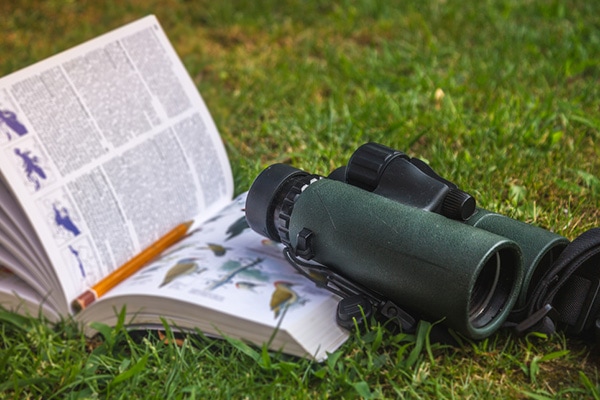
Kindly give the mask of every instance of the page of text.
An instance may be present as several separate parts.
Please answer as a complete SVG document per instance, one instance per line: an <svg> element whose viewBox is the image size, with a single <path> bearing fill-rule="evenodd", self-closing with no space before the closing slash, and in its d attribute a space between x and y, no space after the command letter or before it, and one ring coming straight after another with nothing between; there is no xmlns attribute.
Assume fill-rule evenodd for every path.
<svg viewBox="0 0 600 400"><path fill-rule="evenodd" d="M65 306L88 286L93 284L178 224L199 215L206 216L230 201L233 193L233 181L225 150L213 121L202 99L155 17L149 16L20 71L0 79L0 170L5 181L31 221L54 267L64 295Z"/></svg>

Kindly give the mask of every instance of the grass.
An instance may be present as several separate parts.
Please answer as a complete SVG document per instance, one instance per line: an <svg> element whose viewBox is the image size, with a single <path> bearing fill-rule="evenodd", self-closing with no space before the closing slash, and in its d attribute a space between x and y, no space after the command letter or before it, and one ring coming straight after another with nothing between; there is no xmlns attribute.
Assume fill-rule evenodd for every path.
<svg viewBox="0 0 600 400"><path fill-rule="evenodd" d="M4 75L144 15L156 14L206 101L221 132L232 163L237 192L245 191L262 168L274 162L287 162L311 172L326 174L346 161L355 148L366 141L377 141L427 160L435 170L476 196L481 207L557 232L571 239L600 223L600 42L599 4L595 2L502 0L498 1L273 1L118 1L95 2L18 0L0 3L0 75ZM123 327L103 327L104 339L91 342L70 321L51 328L38 319L0 313L0 396L17 398L88 397L260 398L421 397L452 398L600 398L598 347L559 335L548 337L533 334L521 339L503 331L484 341L451 348L429 342L426 323L416 335L393 335L377 326L355 336L323 364L291 358L231 340L216 340L197 335L188 337L181 347L152 335L129 334Z"/></svg>

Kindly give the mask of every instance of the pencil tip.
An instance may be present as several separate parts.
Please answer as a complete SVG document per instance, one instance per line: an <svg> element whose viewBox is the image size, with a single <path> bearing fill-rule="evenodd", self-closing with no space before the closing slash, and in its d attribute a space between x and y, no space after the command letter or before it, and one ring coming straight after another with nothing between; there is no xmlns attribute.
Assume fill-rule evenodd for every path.
<svg viewBox="0 0 600 400"><path fill-rule="evenodd" d="M71 304L71 307L74 313L76 314L83 310L83 305L79 299L80 298L73 300Z"/></svg>

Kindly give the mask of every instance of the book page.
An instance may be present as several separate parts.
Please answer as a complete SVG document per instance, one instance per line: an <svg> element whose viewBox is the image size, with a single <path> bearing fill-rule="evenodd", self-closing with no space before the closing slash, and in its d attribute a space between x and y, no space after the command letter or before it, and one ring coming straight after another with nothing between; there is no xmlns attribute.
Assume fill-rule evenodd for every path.
<svg viewBox="0 0 600 400"><path fill-rule="evenodd" d="M5 237L9 240L0 239L0 245L4 245L4 247L10 247L9 241L19 246L20 250L26 257L29 261L23 264L18 270L14 271L22 276L26 275L31 279L38 277L44 277L39 282L48 282L55 278L48 267L49 263L32 227L12 195L5 186L1 178L0 181L0 237Z"/></svg>
<svg viewBox="0 0 600 400"><path fill-rule="evenodd" d="M342 343L348 336L336 323L335 314L338 298L297 272L284 258L281 244L270 240L253 231L247 226L244 210L246 193L236 198L233 202L151 263L114 288L76 316L84 322L109 321L126 305L128 314L134 318L127 324L160 324L160 317L186 323L182 328L192 329L200 325L203 331L215 333L215 329L229 335L250 339L252 334L250 327L262 326L272 330L279 326L293 336L303 337L316 348L321 344Z"/></svg>
<svg viewBox="0 0 600 400"><path fill-rule="evenodd" d="M53 308L49 307L44 297L34 290L16 275L6 268L0 267L0 304L2 308L24 315L36 317L41 315L53 322L57 322L60 318Z"/></svg>
<svg viewBox="0 0 600 400"><path fill-rule="evenodd" d="M114 288L96 302L100 303L109 298L143 294L173 299L181 299L196 304L209 304L224 313L243 316L251 320L275 326L285 306L271 307L271 297L278 288L285 293L298 295L296 301L290 305L290 314L295 309L302 309L309 301L311 295L332 295L316 288L315 284L296 272L283 257L281 244L270 240L254 232L248 227L243 210L246 196L242 195L171 248L164 252L160 257ZM96 315L92 309L89 314ZM128 304L125 298L122 304Z"/></svg>
<svg viewBox="0 0 600 400"><path fill-rule="evenodd" d="M15 73L0 79L0 174L32 223L54 268L61 286L53 290L62 292L65 313L71 300L178 224L198 216L205 218L231 200L233 184L229 163L217 130L202 99L155 17L149 16Z"/></svg>

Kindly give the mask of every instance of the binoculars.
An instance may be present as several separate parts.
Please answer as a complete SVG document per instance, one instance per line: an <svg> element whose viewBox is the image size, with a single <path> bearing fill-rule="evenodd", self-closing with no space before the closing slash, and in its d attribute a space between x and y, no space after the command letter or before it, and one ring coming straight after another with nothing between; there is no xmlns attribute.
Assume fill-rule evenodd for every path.
<svg viewBox="0 0 600 400"><path fill-rule="evenodd" d="M272 164L257 176L248 193L246 204L246 218L249 226L261 235L284 244L288 260L305 275L310 276L307 270L320 272L325 278L324 286L341 296L337 319L342 326L351 327L356 319L373 313L397 321L400 327L410 331L418 319L438 321L472 339L485 338L503 326L512 310L524 307L537 282L551 267L569 243L567 239L549 231L478 207L473 197L439 175L423 161L377 143L366 143L354 152L347 165L336 169L327 177L309 173L285 164Z"/></svg>

